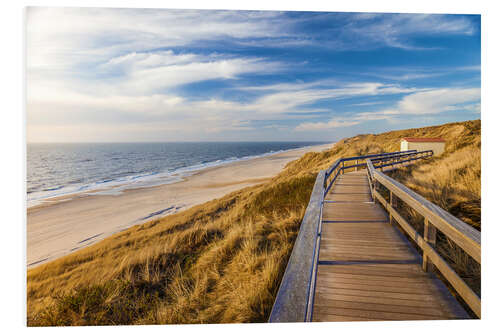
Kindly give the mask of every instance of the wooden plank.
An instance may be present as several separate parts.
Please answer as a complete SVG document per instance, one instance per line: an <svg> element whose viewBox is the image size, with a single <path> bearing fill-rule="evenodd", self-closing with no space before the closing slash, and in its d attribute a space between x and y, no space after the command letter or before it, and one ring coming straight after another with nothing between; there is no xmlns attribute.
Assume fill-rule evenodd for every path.
<svg viewBox="0 0 500 333"><path fill-rule="evenodd" d="M399 245L393 245L393 242L388 242L380 245L375 241L371 243L367 244L357 242L354 245L352 241L337 240L332 244L324 244L325 246L329 246L333 248L338 248L339 250L343 249L348 250L362 249L372 250L376 250L381 249L379 250L398 251L406 251L408 250L407 246Z"/></svg>
<svg viewBox="0 0 500 333"><path fill-rule="evenodd" d="M346 257L353 258L350 260L366 260L366 258L371 258L374 260L417 260L415 254L407 249L403 250L395 250L377 249L361 248L357 249L341 247L327 244L324 244L320 246L323 251L323 258L327 256L332 258L332 259L324 259L327 260L343 260L339 257ZM355 257L359 255L359 258ZM339 259L333 259L334 257Z"/></svg>
<svg viewBox="0 0 500 333"><path fill-rule="evenodd" d="M363 178L363 171L358 171L360 172L353 172L343 175L339 176L335 184L341 184L344 182L348 183L349 182L353 182L357 183L359 182L363 183L367 182L367 179Z"/></svg>
<svg viewBox="0 0 500 333"><path fill-rule="evenodd" d="M339 185L335 184L330 192L330 193L334 194L341 193L358 193L356 194L363 193L370 193L369 187L368 186L368 182L365 183L367 184L353 185Z"/></svg>
<svg viewBox="0 0 500 333"><path fill-rule="evenodd" d="M335 293L347 295L365 296L398 299L414 300L425 301L436 301L435 295L425 294L404 293L402 292L398 293L394 292L389 292L374 290L350 289L346 288L332 288L324 287L318 284L316 289L318 294L319 293L327 294L333 291L330 289L335 289ZM316 306L314 312L317 308Z"/></svg>
<svg viewBox="0 0 500 333"><path fill-rule="evenodd" d="M338 285L342 287L341 289L372 291L385 292L389 293L425 295L432 296L437 292L434 288L429 288L428 285L417 285L399 286L391 285L393 286L375 285L368 285L360 283L356 283L343 283ZM327 282L335 283L336 280L322 277L322 281Z"/></svg>
<svg viewBox="0 0 500 333"><path fill-rule="evenodd" d="M350 253L332 253L320 252L319 261L334 261L345 262L368 261L382 262L385 261L387 262L392 261L410 261L413 259L407 255L386 255L374 253L372 254Z"/></svg>
<svg viewBox="0 0 500 333"><path fill-rule="evenodd" d="M366 221L361 225L354 223L350 223L353 221L347 221L336 223L329 224L330 227L327 227L333 230L343 230L341 229L348 230L393 230L393 228L391 227L386 219L385 221L378 223L368 223L371 221ZM324 224L326 228L326 223L324 223Z"/></svg>
<svg viewBox="0 0 500 333"><path fill-rule="evenodd" d="M353 250L349 248L342 248L326 245L322 245L320 249L324 252L320 254L320 260L325 261L377 261L377 263L382 263L382 261L393 261L397 260L402 261L412 261L416 263L419 261L415 254L409 251L399 250L393 253L385 250L371 250L367 249ZM386 262L389 264L392 262ZM335 264L341 264L340 262Z"/></svg>
<svg viewBox="0 0 500 333"><path fill-rule="evenodd" d="M392 279L372 279L365 276L358 276L358 278L354 278L353 275L347 276L345 275L333 274L327 277L325 273L323 279L333 281L342 284L344 283L361 284L373 286L392 286L405 287L409 285L418 285L422 284L427 285L429 284L429 280L424 278L420 279L408 279L404 281Z"/></svg>
<svg viewBox="0 0 500 333"><path fill-rule="evenodd" d="M333 234L337 232L351 232L349 233L361 232L363 231L368 234L374 232L384 233L387 235L393 235L393 232L388 232L394 229L392 229L387 220L376 223L369 223L372 221L359 221L358 224L356 220L354 221L346 221L334 223L323 222L325 230L326 229Z"/></svg>
<svg viewBox="0 0 500 333"><path fill-rule="evenodd" d="M357 187L355 188L360 189L364 187L365 186L369 185L369 181L362 180L362 181L354 179L350 180L346 179L347 180L337 180L334 186L333 185L331 190L333 190L335 188L346 186Z"/></svg>
<svg viewBox="0 0 500 333"><path fill-rule="evenodd" d="M360 202L371 202L373 201L370 193L334 193L336 194L330 193L325 198L325 200L329 201L340 202L351 202L355 201Z"/></svg>
<svg viewBox="0 0 500 333"><path fill-rule="evenodd" d="M372 265L353 265L345 266L339 265L333 266L321 266L321 270L331 269L338 273L364 275L375 276L386 278L411 278L428 277L418 264L398 265L392 265L374 264Z"/></svg>
<svg viewBox="0 0 500 333"><path fill-rule="evenodd" d="M380 241L383 245L387 246L389 244L393 244L398 239L394 236L381 236L379 237L371 235L367 233L358 233L360 234L352 233L347 233L340 231L335 231L336 235L330 237L326 236L324 239L326 243L329 239L336 240L353 241L370 241L375 244ZM327 226L335 223L328 223L323 225Z"/></svg>
<svg viewBox="0 0 500 333"><path fill-rule="evenodd" d="M337 241L329 243L326 242L322 245L341 251L353 251L359 249L359 251L368 251L372 250L372 251L392 253L393 252L400 253L398 252L405 253L412 253L414 256L414 252L409 250L408 247L404 247L403 245L394 245L393 242L387 242L383 244L379 245L376 240L371 244L351 244L351 241L346 242L344 243L340 243Z"/></svg>
<svg viewBox="0 0 500 333"><path fill-rule="evenodd" d="M322 314L322 319L318 321L335 322L344 322L349 321L347 322L360 321L377 321L377 319L372 319L360 317L348 316L334 315L324 314L323 316Z"/></svg>
<svg viewBox="0 0 500 333"><path fill-rule="evenodd" d="M362 274L348 273L340 272L337 270L334 274L335 277L341 279L343 278L348 279L357 280L370 281L374 283L378 282L379 283L400 283L404 284L413 283L419 283L419 281L425 281L427 284L427 279L420 279L412 277L402 277L394 276L390 277L371 274L370 275Z"/></svg>
<svg viewBox="0 0 500 333"><path fill-rule="evenodd" d="M379 320L418 320L441 319L448 319L450 318L439 316L440 315L435 316L416 314L388 312L366 309L361 309L344 308L323 306L319 308L317 312L315 310L314 317L314 321L323 321L322 314L335 315L346 315L363 317L365 318Z"/></svg>
<svg viewBox="0 0 500 333"><path fill-rule="evenodd" d="M335 183L334 187L343 186L363 186L370 182L369 181L369 180L362 178L349 178L351 179L341 178L344 176L340 176Z"/></svg>
<svg viewBox="0 0 500 333"><path fill-rule="evenodd" d="M387 222L379 223L347 223L359 228L358 230L354 229L348 229L344 227L334 228L339 225L346 224L342 222L337 223L323 223L323 229L330 229L324 233L327 238L330 233L335 237L338 238L346 237L351 238L356 238L367 239L371 238L378 239L395 240L395 241L399 239L399 236L380 229L371 228L367 230L362 230L364 228L369 228L370 225L375 225L380 224L387 225L389 229L390 227ZM363 231L356 232L360 229Z"/></svg>
<svg viewBox="0 0 500 333"><path fill-rule="evenodd" d="M332 238L341 240L345 238L353 240L357 239L362 240L368 240L395 241L394 245L399 245L403 246L406 244L398 242L402 239L387 222L377 223L345 223L340 222L336 223L322 223L322 238L327 239Z"/></svg>
<svg viewBox="0 0 500 333"><path fill-rule="evenodd" d="M336 291L331 291L331 292L317 295L318 299L338 300L351 301L364 302L366 303L379 304L401 306L406 306L423 307L434 310L438 311L442 311L445 313L449 313L442 306L441 304L433 299L429 300L413 300L394 298L373 297L367 296L351 295L347 295L340 293L336 293ZM315 304L318 304L317 300Z"/></svg>
<svg viewBox="0 0 500 333"><path fill-rule="evenodd" d="M384 211L375 205L371 203L325 203L323 209L323 220L337 220L344 221L355 220L359 221L364 220L387 220L387 217Z"/></svg>
<svg viewBox="0 0 500 333"><path fill-rule="evenodd" d="M391 240L387 240L382 241L370 239L345 239L337 238L333 236L327 237L325 235L324 240L330 239L334 239L336 245L348 245L364 247L374 246L387 247L393 247L395 243ZM360 223L363 224L367 224L365 223ZM325 225L327 224L322 224Z"/></svg>
<svg viewBox="0 0 500 333"><path fill-rule="evenodd" d="M349 301L343 300L334 300L326 298L319 295L315 302L320 306L324 304L328 307L337 307L346 309L367 310L373 310L390 313L413 314L425 315L431 318L449 319L453 318L451 314L437 307L431 308L427 307L424 302L419 306L411 306L399 304L396 305L392 304L386 304L367 302L362 302L350 300Z"/></svg>

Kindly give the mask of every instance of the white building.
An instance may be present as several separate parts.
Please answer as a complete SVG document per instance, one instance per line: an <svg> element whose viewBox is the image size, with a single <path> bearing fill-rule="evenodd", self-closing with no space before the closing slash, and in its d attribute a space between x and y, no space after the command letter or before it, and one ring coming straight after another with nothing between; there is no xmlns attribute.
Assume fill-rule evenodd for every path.
<svg viewBox="0 0 500 333"><path fill-rule="evenodd" d="M401 139L401 151L413 150L422 151L429 150L433 150L434 157L443 153L445 149L445 140L441 138L410 138L409 137Z"/></svg>

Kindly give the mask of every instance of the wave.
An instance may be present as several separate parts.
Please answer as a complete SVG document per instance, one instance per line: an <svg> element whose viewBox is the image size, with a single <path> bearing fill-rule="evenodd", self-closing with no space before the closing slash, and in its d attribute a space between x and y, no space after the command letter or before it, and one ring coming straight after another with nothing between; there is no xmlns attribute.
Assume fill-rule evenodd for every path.
<svg viewBox="0 0 500 333"><path fill-rule="evenodd" d="M174 183L179 182L197 172L206 169L257 158L264 157L284 152L307 148L313 145L309 145L290 149L271 151L265 153L240 157L231 157L224 159L220 159L213 161L203 161L197 164L178 168L172 171L158 172L152 172L123 176L119 176L115 178L101 180L86 184L76 184L73 182L43 190L27 192L27 206L32 207L41 204L46 200L68 195L82 194L87 195L118 195L127 189L142 188Z"/></svg>
<svg viewBox="0 0 500 333"><path fill-rule="evenodd" d="M59 185L61 186L58 186L51 188L44 189L43 191L55 191L60 189L64 187L64 185Z"/></svg>

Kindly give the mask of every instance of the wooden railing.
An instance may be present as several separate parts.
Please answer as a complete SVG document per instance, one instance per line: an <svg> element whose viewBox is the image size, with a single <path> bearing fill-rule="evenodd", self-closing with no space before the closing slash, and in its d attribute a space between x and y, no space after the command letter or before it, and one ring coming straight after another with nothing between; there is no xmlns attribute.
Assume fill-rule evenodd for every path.
<svg viewBox="0 0 500 333"><path fill-rule="evenodd" d="M436 228L440 231L480 264L481 260L481 237L480 232L403 185L388 176L377 170L373 160L366 160L373 200L378 200L389 213L391 223L395 220L411 239L419 246L423 253L423 271L428 271L433 265L452 286L474 313L479 317L481 316L481 304L480 299L439 254L436 249ZM395 202L396 198L424 217L424 235L420 235L401 215L396 209ZM389 202L384 198L378 189L379 185L389 190Z"/></svg>
<svg viewBox="0 0 500 333"><path fill-rule="evenodd" d="M270 315L269 322L297 322L310 321L312 313L312 300L315 287L315 279L318 261L322 210L324 198L339 174L349 169L357 170L367 166L366 162L371 158L376 164L375 168L382 168L410 162L422 158L432 156L432 151L420 152L411 150L351 157L338 159L328 170L323 170L318 173L312 193L296 239ZM352 165L345 165L350 162L356 163Z"/></svg>
<svg viewBox="0 0 500 333"><path fill-rule="evenodd" d="M352 169L356 170L366 167L366 160L372 159L381 163L377 167L383 168L384 166L393 165L397 163L403 163L408 162L421 158L415 156L432 156L432 151L418 152L415 150L410 150L408 151L399 151L395 152L366 155L353 157L341 158L334 162L330 168L326 170L325 177L325 181L324 185L326 189L324 194L328 193L331 187L334 183L339 174L344 174L345 170ZM346 162L356 163L350 165L346 165ZM391 165L388 161L394 161Z"/></svg>
<svg viewBox="0 0 500 333"><path fill-rule="evenodd" d="M317 252L319 248L317 236L320 225L322 210L322 204L324 196L324 189L325 171L323 170L318 173L314 187L291 254L269 319L269 322L302 322L307 321L307 316L311 306L310 298L311 284L315 275L314 270Z"/></svg>

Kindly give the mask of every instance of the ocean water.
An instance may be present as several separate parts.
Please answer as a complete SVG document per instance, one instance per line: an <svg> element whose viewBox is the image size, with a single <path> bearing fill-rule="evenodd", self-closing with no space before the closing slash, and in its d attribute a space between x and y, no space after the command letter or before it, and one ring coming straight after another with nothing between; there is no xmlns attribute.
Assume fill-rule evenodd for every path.
<svg viewBox="0 0 500 333"><path fill-rule="evenodd" d="M36 205L47 199L63 195L89 191L93 191L92 195L108 194L119 194L123 189L130 188L145 187L176 182L195 171L214 166L276 153L288 150L324 143L320 142L186 142L182 143L87 143L65 144L27 144L27 207Z"/></svg>

